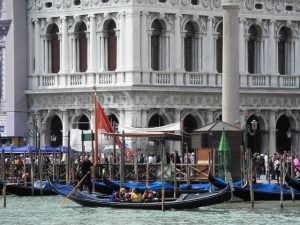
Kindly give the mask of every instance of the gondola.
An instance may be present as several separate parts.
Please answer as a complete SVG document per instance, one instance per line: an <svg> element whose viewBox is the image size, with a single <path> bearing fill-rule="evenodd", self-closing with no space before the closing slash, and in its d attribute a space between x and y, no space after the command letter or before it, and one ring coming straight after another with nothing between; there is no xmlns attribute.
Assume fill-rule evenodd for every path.
<svg viewBox="0 0 300 225"><path fill-rule="evenodd" d="M141 191L143 192L147 188L152 188L150 189L157 192L161 192L162 185L162 181L156 181L152 182L147 185L142 183L136 182L127 182L123 183L120 187L120 183L116 181L111 180L105 177L103 177L103 183L107 185L107 188L112 189L110 190L116 191L120 190L121 186L124 188L128 189L133 188L137 188ZM180 194L187 193L197 193L206 192L210 190L212 186L211 184L207 183L185 184L185 183L178 186L180 187L177 187L177 192L176 190L178 197ZM164 183L165 194L168 198L174 196L174 187L171 183L167 182ZM102 192L101 188L99 187L97 191Z"/></svg>
<svg viewBox="0 0 300 225"><path fill-rule="evenodd" d="M254 200L257 201L263 200L264 201L280 200L280 185L278 184L267 184L262 183L258 184L253 184ZM236 185L233 185L234 188L233 195L246 201L250 201L250 188L248 185L244 187ZM208 178L213 185L214 185L219 188L223 188L226 187L226 183L223 179L214 177L210 172ZM292 200L292 194L290 188L288 188L285 184L283 187L283 199L286 200ZM300 199L300 192L295 192L295 199Z"/></svg>
<svg viewBox="0 0 300 225"><path fill-rule="evenodd" d="M294 179L288 174L290 173L286 173L285 180L288 185L293 188L297 190L298 191L300 191L300 180Z"/></svg>
<svg viewBox="0 0 300 225"><path fill-rule="evenodd" d="M42 196L53 195L57 195L57 193L53 191L49 185L43 187L41 192L41 186L39 185L35 185L34 184L33 189L31 184L25 186L24 184L16 183L7 183L7 185L6 189L7 193L19 196L39 196L44 195Z"/></svg>
<svg viewBox="0 0 300 225"><path fill-rule="evenodd" d="M54 191L63 196L83 206L94 207L110 207L114 208L137 209L143 209L162 210L162 203L160 200L149 202L138 202L140 203L132 202L121 202L113 201L111 197L103 198L98 198L97 196L84 193L78 190L74 191L73 186L69 185L62 185L56 182L54 182L51 184ZM182 194L179 198L173 199L166 199L164 203L164 209L189 209L221 203L228 201L231 197L230 187L228 185L226 188L218 192L197 193L192 193Z"/></svg>

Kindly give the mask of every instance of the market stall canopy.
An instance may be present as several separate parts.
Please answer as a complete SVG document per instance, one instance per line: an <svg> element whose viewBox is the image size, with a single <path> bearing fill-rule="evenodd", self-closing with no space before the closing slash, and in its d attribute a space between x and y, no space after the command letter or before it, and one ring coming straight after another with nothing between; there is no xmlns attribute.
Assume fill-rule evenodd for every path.
<svg viewBox="0 0 300 225"><path fill-rule="evenodd" d="M106 135L111 136L116 136L121 137L124 135L125 139L126 137L131 138L146 138L155 139L166 140L181 141L182 137L182 135L173 133L165 132L153 132L138 131L134 132L124 132L124 134L120 133L106 133Z"/></svg>
<svg viewBox="0 0 300 225"><path fill-rule="evenodd" d="M210 124L204 126L194 131L194 133L209 132L219 131L222 132L223 130L230 131L244 131L240 128L235 126L228 123L227 123L218 120Z"/></svg>
<svg viewBox="0 0 300 225"><path fill-rule="evenodd" d="M123 131L126 133L143 132L173 132L180 131L181 129L181 127L180 122L175 122L177 123L172 123L167 125L158 127L144 128L139 128L122 125L119 124L118 126L118 130L121 132Z"/></svg>

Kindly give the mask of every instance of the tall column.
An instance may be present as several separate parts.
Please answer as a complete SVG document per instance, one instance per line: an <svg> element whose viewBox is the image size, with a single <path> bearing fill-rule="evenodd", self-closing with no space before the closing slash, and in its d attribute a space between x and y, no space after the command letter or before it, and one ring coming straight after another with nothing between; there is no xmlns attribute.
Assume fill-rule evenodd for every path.
<svg viewBox="0 0 300 225"><path fill-rule="evenodd" d="M105 69L105 56L104 41L104 35L102 32L100 35L100 46L101 44L100 49L100 71L104 71Z"/></svg>
<svg viewBox="0 0 300 225"><path fill-rule="evenodd" d="M140 14L141 22L141 68L143 71L147 71L149 70L148 59L148 40L147 27L146 16L147 16L145 12L143 12Z"/></svg>
<svg viewBox="0 0 300 225"><path fill-rule="evenodd" d="M269 116L269 149L270 155L275 153L276 151L276 124L275 111L270 111Z"/></svg>
<svg viewBox="0 0 300 225"><path fill-rule="evenodd" d="M239 50L240 60L239 62L240 66L239 70L241 75L247 74L245 67L246 62L245 59L247 58L243 57L246 55L245 48L245 40L244 25L246 21L246 19L245 18L241 18L239 21Z"/></svg>
<svg viewBox="0 0 300 225"><path fill-rule="evenodd" d="M96 72L97 66L97 52L96 39L96 26L95 15L90 15L90 43L89 41L90 47L89 58L90 58L89 62L90 62L88 70L90 72Z"/></svg>
<svg viewBox="0 0 300 225"><path fill-rule="evenodd" d="M239 103L240 105L239 91L240 87L239 70L239 10L240 0L223 0L222 4L223 8L223 59L222 92L222 120L230 124L234 124L236 120L239 120L240 116Z"/></svg>
<svg viewBox="0 0 300 225"><path fill-rule="evenodd" d="M28 66L29 72L28 70L29 74L31 74L33 73L33 62L34 58L33 53L34 46L33 45L33 35L32 37L33 31L33 26L31 18L30 17L28 24L28 37L27 35L28 39L28 58L29 56L28 60L29 68Z"/></svg>
<svg viewBox="0 0 300 225"><path fill-rule="evenodd" d="M62 43L61 47L62 57L62 61L61 59L62 65L60 66L61 70L60 73L67 73L69 70L69 55L68 36L67 19L64 15L62 18L61 16L62 28L62 39L61 43Z"/></svg>
<svg viewBox="0 0 300 225"><path fill-rule="evenodd" d="M48 73L49 72L48 68L49 64L49 58L48 49L49 51L48 44L49 40L48 40L47 36L45 36L44 45L44 73Z"/></svg>
<svg viewBox="0 0 300 225"><path fill-rule="evenodd" d="M62 137L63 135L62 140L62 145L64 146L68 146L68 137L69 125L68 112L66 111L64 111L62 115L63 118L61 119L63 120L62 123L63 126Z"/></svg>
<svg viewBox="0 0 300 225"><path fill-rule="evenodd" d="M275 29L274 27L276 22L275 20L271 20L270 22L269 37L269 54L266 54L269 56L268 69L269 74L275 74L277 70L276 67L277 63L276 62L276 58L275 56L276 52L275 51L276 47L276 43L274 33L275 33L274 30Z"/></svg>
<svg viewBox="0 0 300 225"><path fill-rule="evenodd" d="M208 17L207 20L207 32L206 43L206 47L207 51L204 51L205 56L204 59L203 65L205 65L204 71L205 70L210 73L214 71L215 70L214 63L215 59L214 54L215 51L213 51L215 38L213 38L213 24L212 26L213 17Z"/></svg>
<svg viewBox="0 0 300 225"><path fill-rule="evenodd" d="M175 60L175 69L178 73L178 71L183 71L183 68L181 62L182 55L181 46L181 39L180 22L181 16L178 14L176 14L175 19L175 44L176 48L174 48Z"/></svg>
<svg viewBox="0 0 300 225"><path fill-rule="evenodd" d="M35 58L35 74L37 74L41 72L41 43L40 32L40 23L39 19L36 19L35 22Z"/></svg>

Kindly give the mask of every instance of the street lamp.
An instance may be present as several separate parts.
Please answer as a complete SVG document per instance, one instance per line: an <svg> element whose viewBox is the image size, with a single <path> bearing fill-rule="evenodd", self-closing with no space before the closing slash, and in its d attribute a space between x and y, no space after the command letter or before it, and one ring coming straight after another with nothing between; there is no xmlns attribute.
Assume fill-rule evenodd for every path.
<svg viewBox="0 0 300 225"><path fill-rule="evenodd" d="M33 137L33 142L36 148L38 149L40 146L40 130L38 126L39 114L37 113L32 113L32 120L28 121L26 125L25 132L29 137ZM44 120L41 124L41 129L42 133L44 133L46 129L46 123Z"/></svg>

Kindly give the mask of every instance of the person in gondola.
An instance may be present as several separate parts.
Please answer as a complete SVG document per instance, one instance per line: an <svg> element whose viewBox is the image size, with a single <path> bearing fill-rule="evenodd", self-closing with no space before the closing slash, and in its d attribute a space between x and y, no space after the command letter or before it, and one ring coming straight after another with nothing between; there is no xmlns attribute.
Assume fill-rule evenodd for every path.
<svg viewBox="0 0 300 225"><path fill-rule="evenodd" d="M89 159L90 156L88 155L86 155L83 162L82 163L81 170L83 178L84 176L84 181L81 183L80 188L81 192L83 190L83 186L84 184L89 187L88 188L90 194L92 193L92 189L91 174L91 168L93 165L93 164Z"/></svg>
<svg viewBox="0 0 300 225"><path fill-rule="evenodd" d="M153 193L151 189L150 188L146 188L143 194L142 199L143 202L149 202L153 201Z"/></svg>
<svg viewBox="0 0 300 225"><path fill-rule="evenodd" d="M142 200L142 196L138 188L133 188L131 194L131 201L134 202L141 202Z"/></svg>

